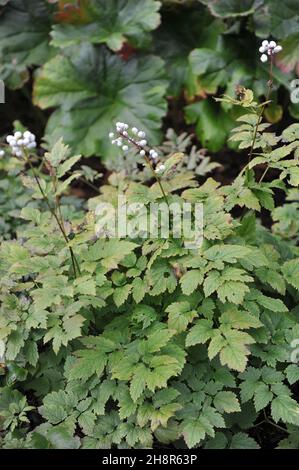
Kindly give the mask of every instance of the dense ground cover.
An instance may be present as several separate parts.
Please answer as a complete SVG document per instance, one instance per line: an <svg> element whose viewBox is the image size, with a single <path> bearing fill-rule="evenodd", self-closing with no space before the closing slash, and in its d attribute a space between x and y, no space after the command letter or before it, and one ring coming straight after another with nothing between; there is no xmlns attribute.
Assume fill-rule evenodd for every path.
<svg viewBox="0 0 299 470"><path fill-rule="evenodd" d="M295 0L283 2L273 0L219 1L94 0L90 1L2 0L0 5L0 75L6 86L6 102L2 104L0 178L1 195L0 234L0 446L4 448L185 448L299 448L298 344L299 254L299 124L294 81L298 73L298 7ZM129 215L136 234L119 239L111 237L109 216L103 233L98 208L109 202L117 210L120 195L130 204L143 203L147 209L154 203L191 205L194 219L196 202L203 205L203 246L188 248L188 235L144 238L140 225L145 216L137 205ZM264 37L279 43L261 46Z"/></svg>

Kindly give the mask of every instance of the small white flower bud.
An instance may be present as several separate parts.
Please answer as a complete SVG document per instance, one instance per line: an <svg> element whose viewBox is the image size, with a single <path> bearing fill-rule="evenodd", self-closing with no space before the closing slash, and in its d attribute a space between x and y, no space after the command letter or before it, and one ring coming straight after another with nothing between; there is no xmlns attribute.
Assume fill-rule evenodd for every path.
<svg viewBox="0 0 299 470"><path fill-rule="evenodd" d="M109 133L109 137L111 140L114 136L114 133L112 132Z"/></svg>
<svg viewBox="0 0 299 470"><path fill-rule="evenodd" d="M117 140L117 142L116 142L118 147L121 147L122 145L122 140Z"/></svg>
<svg viewBox="0 0 299 470"><path fill-rule="evenodd" d="M128 146L127 145L123 145L122 148L122 149L124 152L128 151Z"/></svg>
<svg viewBox="0 0 299 470"><path fill-rule="evenodd" d="M259 52L262 53L266 52L267 50L267 48L263 46L262 45L259 49Z"/></svg>
<svg viewBox="0 0 299 470"><path fill-rule="evenodd" d="M18 157L22 157L23 154L21 150L17 150L15 153L16 156Z"/></svg>
<svg viewBox="0 0 299 470"><path fill-rule="evenodd" d="M124 129L123 134L126 138L128 136L128 132L125 130Z"/></svg>
<svg viewBox="0 0 299 470"><path fill-rule="evenodd" d="M139 131L138 134L139 139L140 138L144 138L145 136L145 132L143 131Z"/></svg>
<svg viewBox="0 0 299 470"><path fill-rule="evenodd" d="M31 135L32 135L30 131L28 131L28 130L24 132L23 137L26 138L30 139Z"/></svg>
<svg viewBox="0 0 299 470"><path fill-rule="evenodd" d="M274 53L277 53L281 51L282 50L282 46L278 45L274 48Z"/></svg>
<svg viewBox="0 0 299 470"><path fill-rule="evenodd" d="M144 139L140 141L139 140L139 145L142 146L142 147L147 145L147 141Z"/></svg>
<svg viewBox="0 0 299 470"><path fill-rule="evenodd" d="M164 164L160 164L159 167L156 168L155 172L158 173L159 173L165 170L165 166Z"/></svg>
<svg viewBox="0 0 299 470"><path fill-rule="evenodd" d="M35 148L36 148L36 142L30 142L27 146L28 149Z"/></svg>
<svg viewBox="0 0 299 470"><path fill-rule="evenodd" d="M152 153L150 156L150 157L154 163L156 163L158 156L158 154L156 153Z"/></svg>
<svg viewBox="0 0 299 470"><path fill-rule="evenodd" d="M138 133L138 129L136 127L132 127L132 133L135 135L139 134Z"/></svg>
<svg viewBox="0 0 299 470"><path fill-rule="evenodd" d="M262 54L261 58L260 59L262 63L267 62L268 58L266 54Z"/></svg>
<svg viewBox="0 0 299 470"><path fill-rule="evenodd" d="M13 138L12 138L9 143L9 145L13 147L14 146L16 146L16 140Z"/></svg>
<svg viewBox="0 0 299 470"><path fill-rule="evenodd" d="M14 136L10 135L9 134L6 138L6 142L10 144L11 141L14 140Z"/></svg>
<svg viewBox="0 0 299 470"><path fill-rule="evenodd" d="M17 145L21 146L24 145L23 139L19 139L18 138Z"/></svg>
<svg viewBox="0 0 299 470"><path fill-rule="evenodd" d="M271 48L275 48L277 44L276 43L275 41L270 41L269 46Z"/></svg>
<svg viewBox="0 0 299 470"><path fill-rule="evenodd" d="M262 46L266 47L267 48L269 44L268 40L263 40L262 42Z"/></svg>
<svg viewBox="0 0 299 470"><path fill-rule="evenodd" d="M0 158L4 156L5 154L4 150L0 150Z"/></svg>
<svg viewBox="0 0 299 470"><path fill-rule="evenodd" d="M22 137L22 133L20 131L16 131L14 134L14 138L17 140L21 138Z"/></svg>
<svg viewBox="0 0 299 470"><path fill-rule="evenodd" d="M120 122L116 123L116 128L118 132L122 132L124 129L125 124Z"/></svg>
<svg viewBox="0 0 299 470"><path fill-rule="evenodd" d="M144 157L145 155L145 151L143 150L140 151L140 156Z"/></svg>

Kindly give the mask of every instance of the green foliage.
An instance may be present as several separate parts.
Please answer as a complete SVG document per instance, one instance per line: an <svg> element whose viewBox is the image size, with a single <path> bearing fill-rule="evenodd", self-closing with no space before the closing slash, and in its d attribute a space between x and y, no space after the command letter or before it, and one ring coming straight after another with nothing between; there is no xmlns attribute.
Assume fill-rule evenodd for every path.
<svg viewBox="0 0 299 470"><path fill-rule="evenodd" d="M248 126L233 133L242 141L258 125L260 152L232 184L222 187L212 177L200 184L185 164L180 149L187 143L178 138L176 152L164 163L167 170L161 178L168 202L202 202L204 212L204 240L202 246L195 249L184 247L184 238L96 238L96 206L109 201L117 209L117 195L125 195L129 203L142 200L146 204L164 201L157 183L133 181L123 172L111 174L99 195L88 201L88 209L76 213L71 199L65 198L72 181L83 173L76 169L80 156L71 156L70 149L60 139L43 157L50 174L29 169L23 178L29 203L21 210L22 225L17 227L15 239L2 240L0 251L1 299L0 322L0 422L3 448L109 448L114 447L151 448L155 441L205 448L258 448L260 444L246 433L264 423L285 429L285 435L278 447L298 446L299 406L294 385L298 382L298 365L291 360L293 340L298 340L298 259L297 234L291 229L298 220L298 207L287 208L296 201L298 183L288 171L297 165L297 126L286 128L282 138L268 137L256 117L259 107L253 100L253 94L248 92L239 106L253 108L239 121ZM256 182L254 170L261 158L280 171L280 182ZM258 221L256 213L263 206L271 213L275 222L272 228L264 228ZM276 208L273 199L275 188L286 191L287 199L284 205ZM252 209L244 217L234 219L230 210L238 204ZM175 165L179 167L179 175L172 174ZM20 171L26 169L20 160Z"/></svg>
<svg viewBox="0 0 299 470"><path fill-rule="evenodd" d="M43 108L60 105L60 109L51 115L47 128L52 140L64 135L68 144L72 144L73 149L88 156L97 153L108 155L115 153L106 136L111 128L111 122L119 119L128 120L128 109L130 109L130 119L147 132L153 143L157 142L159 135L159 123L166 110L166 103L164 97L166 85L163 74L163 62L158 58L153 56L146 59L132 59L125 64L117 56L113 55L101 47L85 44L76 47L76 58L58 55L46 64L36 81L34 94L36 103ZM66 122L66 127L57 124L62 122Z"/></svg>
<svg viewBox="0 0 299 470"><path fill-rule="evenodd" d="M160 16L157 12L160 6L160 2L153 0L145 0L142 3L134 0L124 0L120 2L116 0L111 0L108 10L105 0L93 0L85 3L82 8L86 21L81 25L66 24L54 25L53 29L51 33L52 38L51 45L58 47L65 47L85 41L89 41L93 43L105 43L111 50L119 50L127 39L134 44L142 44L146 38L145 33L155 29L159 24L160 20Z"/></svg>
<svg viewBox="0 0 299 470"><path fill-rule="evenodd" d="M267 67L260 64L257 49L261 38L272 36L283 44L283 51L276 57L280 70L275 71L275 92L280 86L289 91L289 84L296 71L298 43L298 15L294 0L288 0L282 14L280 0L241 1L213 0L160 1L152 0L106 0L58 1L34 0L27 2L20 0L2 1L0 8L0 77L10 89L20 88L32 79L34 103L42 109L55 108L45 112L46 133L51 146L62 135L74 152L87 156L98 155L106 159L118 154L105 142L113 120L132 121L146 130L153 145L161 142L160 125L167 111L166 96L171 98L175 105L184 108L184 122L194 124L201 143L211 151L217 151L225 145L236 116L236 110L228 103L214 103L210 96L224 89L226 94L233 94L237 85L251 87L259 98L265 94L264 84L267 74ZM268 108L266 115L270 122L282 120L284 99L279 105L276 94L273 115ZM292 103L289 108L291 114L296 117L296 106ZM234 147L234 141L228 141L229 146Z"/></svg>

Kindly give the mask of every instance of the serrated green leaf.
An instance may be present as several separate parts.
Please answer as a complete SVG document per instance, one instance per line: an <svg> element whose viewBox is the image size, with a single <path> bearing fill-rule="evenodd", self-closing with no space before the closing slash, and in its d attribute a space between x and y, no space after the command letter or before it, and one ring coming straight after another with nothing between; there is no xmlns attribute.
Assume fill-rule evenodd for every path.
<svg viewBox="0 0 299 470"><path fill-rule="evenodd" d="M245 311L238 311L237 308L232 307L227 309L220 317L220 322L221 324L230 326L232 328L238 329L259 328L263 325L260 320L252 315Z"/></svg>
<svg viewBox="0 0 299 470"><path fill-rule="evenodd" d="M283 422L293 424L297 426L299 425L299 408L298 404L295 400L290 397L285 395L275 397L271 404L271 413L272 417L276 423L282 420Z"/></svg>
<svg viewBox="0 0 299 470"><path fill-rule="evenodd" d="M236 263L238 259L244 258L250 254L251 250L249 247L238 245L215 245L208 249L204 253L204 257L212 261L221 261L229 263Z"/></svg>
<svg viewBox="0 0 299 470"><path fill-rule="evenodd" d="M273 393L270 390L268 385L261 383L256 387L254 395L254 403L256 411L259 411L266 407L269 404L273 397Z"/></svg>
<svg viewBox="0 0 299 470"><path fill-rule="evenodd" d="M68 377L72 380L79 379L87 379L94 374L101 376L107 361L106 355L101 351L90 349L76 351L77 358L75 362L72 366Z"/></svg>
<svg viewBox="0 0 299 470"><path fill-rule="evenodd" d="M130 0L124 0L120 2L116 0L111 0L108 6L105 0L92 0L81 5L82 14L86 19L84 24L60 24L54 25L51 33L52 39L51 44L56 47L60 47L64 48L82 42L101 43L105 43L113 50L119 50L126 40L132 41L141 41L146 32L150 31L158 26L160 18L158 11L160 5L159 2L152 0L143 0L141 5L140 1Z"/></svg>
<svg viewBox="0 0 299 470"><path fill-rule="evenodd" d="M213 327L213 322L209 320L204 319L200 319L196 323L191 329L188 334L186 338L186 345L187 347L192 346L196 344L202 344L204 343L213 336L214 332Z"/></svg>
<svg viewBox="0 0 299 470"><path fill-rule="evenodd" d="M197 312L193 310L190 310L190 304L187 302L175 302L168 306L166 310L169 314L168 319L168 324L170 328L175 330L179 333L180 332L185 331L189 323L193 321L193 319L197 316Z"/></svg>
<svg viewBox="0 0 299 470"><path fill-rule="evenodd" d="M132 295L136 303L137 303L141 302L145 295L146 291L146 284L144 280L138 277L134 279L132 285Z"/></svg>
<svg viewBox="0 0 299 470"><path fill-rule="evenodd" d="M117 306L118 307L122 305L127 299L132 289L132 285L128 284L127 285L120 287L114 289L113 298L114 301Z"/></svg>
<svg viewBox="0 0 299 470"><path fill-rule="evenodd" d="M148 369L143 365L145 364L138 364L135 369L134 372L130 385L130 394L133 401L134 402L136 402L143 392L146 387L146 382L148 374Z"/></svg>
<svg viewBox="0 0 299 470"><path fill-rule="evenodd" d="M184 294L189 295L203 282L203 274L198 270L192 270L188 271L181 277L180 281L181 287Z"/></svg>
<svg viewBox="0 0 299 470"><path fill-rule="evenodd" d="M230 446L231 449L259 449L260 447L253 438L250 437L244 433L238 433L233 436Z"/></svg>
<svg viewBox="0 0 299 470"><path fill-rule="evenodd" d="M164 79L163 62L157 57L133 58L124 63L117 55L112 55L102 47L95 47L90 44L84 43L77 48L71 60L65 56L57 55L44 66L35 83L34 95L36 104L44 108L56 106L61 107L51 115L48 122L46 132L52 143L62 136L75 153L86 155L100 154L106 157L116 156L117 151L107 138L113 122L121 120L137 126L145 131L151 144L157 144L160 138L160 121L166 110L166 102L164 98L166 83ZM101 89L99 94L98 83L101 83Z"/></svg>
<svg viewBox="0 0 299 470"><path fill-rule="evenodd" d="M299 290L299 260L297 259L293 259L295 260L290 260L284 263L281 269L284 276L287 282L298 290Z"/></svg>
<svg viewBox="0 0 299 470"><path fill-rule="evenodd" d="M78 155L69 158L58 167L57 176L58 178L62 178L65 174L69 172L74 165L80 160L81 156L82 155Z"/></svg>
<svg viewBox="0 0 299 470"><path fill-rule="evenodd" d="M183 427L182 433L188 448L192 448L202 440L207 434L214 437L214 431L208 420L202 416L198 417L200 418L195 419L191 419L186 422Z"/></svg>
<svg viewBox="0 0 299 470"><path fill-rule="evenodd" d="M247 333L235 330L230 330L225 333L226 340L227 342L220 352L220 361L222 365L226 365L230 368L242 372L244 371L247 363L248 358L247 357L250 352L247 345L255 342L253 338L249 335Z"/></svg>
<svg viewBox="0 0 299 470"><path fill-rule="evenodd" d="M214 405L218 410L227 412L228 413L236 412L241 410L239 402L236 396L233 392L227 391L218 392L214 399Z"/></svg>
<svg viewBox="0 0 299 470"><path fill-rule="evenodd" d="M298 381L299 381L299 366L296 364L290 364L285 370L288 382L292 385Z"/></svg>
<svg viewBox="0 0 299 470"><path fill-rule="evenodd" d="M164 328L164 329L161 328L148 336L147 343L148 351L152 353L159 351L162 348L168 343L175 332L176 331L168 329Z"/></svg>

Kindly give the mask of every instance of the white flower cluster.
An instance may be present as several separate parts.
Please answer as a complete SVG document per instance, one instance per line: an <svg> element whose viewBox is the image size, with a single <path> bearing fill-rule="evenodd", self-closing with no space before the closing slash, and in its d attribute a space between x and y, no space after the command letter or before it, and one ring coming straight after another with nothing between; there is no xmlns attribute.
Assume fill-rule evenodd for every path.
<svg viewBox="0 0 299 470"><path fill-rule="evenodd" d="M150 149L147 153L145 149L144 149L147 145L146 135L144 131L140 130L136 127L129 128L128 124L117 122L116 125L116 131L117 135L113 132L109 132L109 138L111 139L111 143L121 147L124 152L129 150L128 144L130 144L139 150L139 154L143 157L147 154L149 159L154 163L156 163L158 158L158 154L155 149Z"/></svg>
<svg viewBox="0 0 299 470"><path fill-rule="evenodd" d="M18 157L22 157L23 155L23 148L32 149L36 147L36 136L29 131L25 131L23 134L19 131L15 131L14 135L8 135L6 139L7 143L9 144L12 150L13 155L17 156Z"/></svg>
<svg viewBox="0 0 299 470"><path fill-rule="evenodd" d="M268 40L264 40L262 43L261 47L259 48L259 52L262 54L260 58L261 61L263 62L267 62L268 58L268 56L271 56L281 51L282 50L282 46L279 45L274 41L273 40L269 42Z"/></svg>

